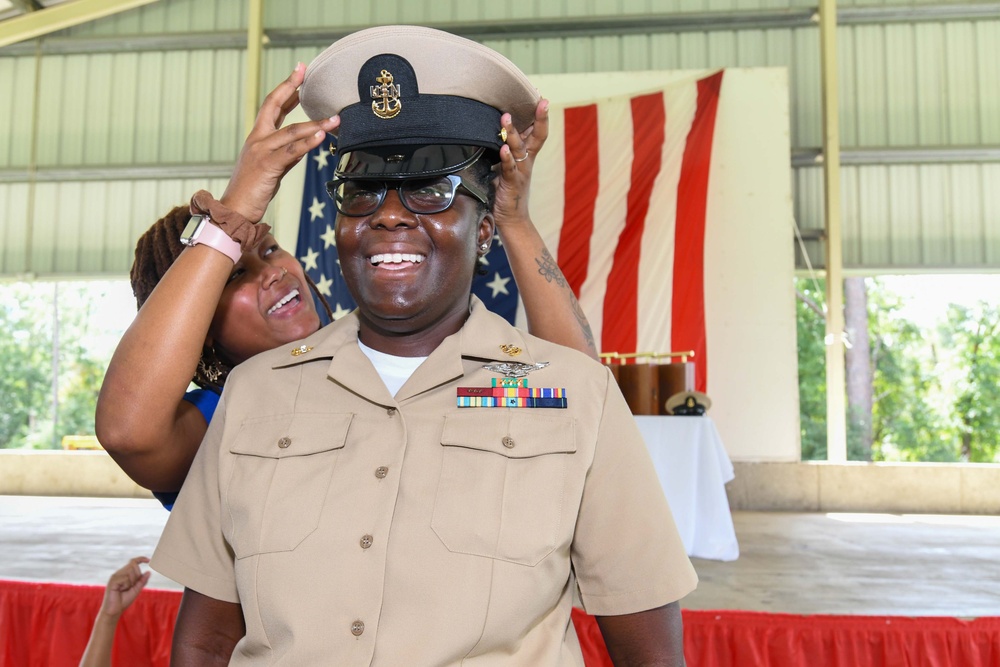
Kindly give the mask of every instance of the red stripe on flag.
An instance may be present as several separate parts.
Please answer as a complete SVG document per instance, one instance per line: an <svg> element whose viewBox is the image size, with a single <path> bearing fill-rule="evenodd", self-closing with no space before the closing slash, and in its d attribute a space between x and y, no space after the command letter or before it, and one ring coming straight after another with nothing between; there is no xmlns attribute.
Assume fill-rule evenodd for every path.
<svg viewBox="0 0 1000 667"><path fill-rule="evenodd" d="M675 233L675 253L672 304L672 335L671 346L674 351L695 350L696 388L700 391L707 391L707 344L704 295L704 250L708 184L715 120L723 72L716 74L698 81L698 98L696 114L687 138L680 175Z"/></svg>
<svg viewBox="0 0 1000 667"><path fill-rule="evenodd" d="M601 349L605 351L636 352L638 307L638 278L642 236L650 199L661 165L665 131L666 113L662 92L632 98L631 102L633 158L627 204L625 227L619 237L605 294L604 304Z"/></svg>
<svg viewBox="0 0 1000 667"><path fill-rule="evenodd" d="M599 185L598 121L597 104L568 108L564 112L565 140L565 173L563 223L561 227L557 254L560 267L574 294L579 297L581 288L587 276L590 257L590 243L594 225L594 214Z"/></svg>

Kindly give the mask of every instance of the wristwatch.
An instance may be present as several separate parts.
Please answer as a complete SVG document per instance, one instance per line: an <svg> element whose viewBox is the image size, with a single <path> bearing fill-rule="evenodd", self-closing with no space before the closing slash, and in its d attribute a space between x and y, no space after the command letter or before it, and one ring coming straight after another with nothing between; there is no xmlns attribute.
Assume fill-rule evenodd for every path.
<svg viewBox="0 0 1000 667"><path fill-rule="evenodd" d="M228 236L222 229L215 225L207 215L192 215L180 237L180 242L186 246L205 245L218 251L233 260L234 264L240 260L242 253L240 244Z"/></svg>

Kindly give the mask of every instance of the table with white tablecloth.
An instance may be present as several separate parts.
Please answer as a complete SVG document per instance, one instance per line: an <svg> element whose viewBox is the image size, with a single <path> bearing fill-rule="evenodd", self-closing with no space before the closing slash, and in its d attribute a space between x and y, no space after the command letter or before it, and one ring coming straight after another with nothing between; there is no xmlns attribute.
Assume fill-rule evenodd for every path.
<svg viewBox="0 0 1000 667"><path fill-rule="evenodd" d="M713 422L709 416L635 416L636 421L642 434L669 503L679 532L689 556L726 561L736 560L740 554L724 484L734 478L734 469Z"/></svg>

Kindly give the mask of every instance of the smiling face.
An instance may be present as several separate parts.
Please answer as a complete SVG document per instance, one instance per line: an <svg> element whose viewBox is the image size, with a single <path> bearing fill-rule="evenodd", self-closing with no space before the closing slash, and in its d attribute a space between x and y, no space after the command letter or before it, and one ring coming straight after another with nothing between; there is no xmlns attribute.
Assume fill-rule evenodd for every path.
<svg viewBox="0 0 1000 667"><path fill-rule="evenodd" d="M243 361L256 354L292 342L315 332L319 327L320 321L301 266L293 256L279 246L269 233L255 251L245 254L235 267L225 287L209 331L209 340L220 357L235 364Z"/></svg>
<svg viewBox="0 0 1000 667"><path fill-rule="evenodd" d="M474 198L460 191L449 209L436 214L416 214L404 207L396 190L386 192L384 203L373 213L363 217L337 216L336 241L345 280L359 307L362 342L380 351L401 356L422 356L428 354L447 336L459 330L467 317L472 280L477 260L478 245L489 240L493 232L493 219Z"/></svg>

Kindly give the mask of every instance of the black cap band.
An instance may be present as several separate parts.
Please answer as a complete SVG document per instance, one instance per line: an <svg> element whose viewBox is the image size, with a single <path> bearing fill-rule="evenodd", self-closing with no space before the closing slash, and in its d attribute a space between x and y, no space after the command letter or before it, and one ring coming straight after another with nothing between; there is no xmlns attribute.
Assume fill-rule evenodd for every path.
<svg viewBox="0 0 1000 667"><path fill-rule="evenodd" d="M390 119L384 119L373 113L371 101L366 101L344 108L341 112L341 128L338 135L338 145L341 151L380 146L416 144L466 144L499 150L503 143L499 134L501 112L485 104L466 98L444 95L418 95L399 99L402 109L398 115ZM462 123L456 123L455 118L462 118Z"/></svg>

